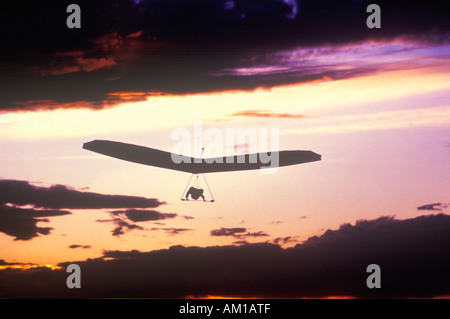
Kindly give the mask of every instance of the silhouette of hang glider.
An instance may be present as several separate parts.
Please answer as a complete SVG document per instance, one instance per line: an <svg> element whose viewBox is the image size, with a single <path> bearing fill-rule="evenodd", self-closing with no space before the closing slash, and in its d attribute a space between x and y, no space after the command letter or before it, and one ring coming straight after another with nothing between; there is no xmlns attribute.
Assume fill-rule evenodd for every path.
<svg viewBox="0 0 450 319"><path fill-rule="evenodd" d="M268 155L272 157L278 155L278 167L293 165L317 161L321 161L321 155L311 151L301 150L258 153L222 157L208 158L202 158L190 157L141 146L119 142L103 140L96 140L82 144L84 149L115 158L136 163L190 173L192 174L191 178L181 198L183 200L188 200L189 194L193 200L197 200L201 197L205 201L206 201L201 188L199 186L199 174L202 174L212 199L208 202L214 202L214 199L204 176L205 173L226 172L258 169L271 167L272 163L260 159L265 158L260 155ZM194 175L196 175L195 184L186 192ZM177 158L176 162L172 159Z"/></svg>

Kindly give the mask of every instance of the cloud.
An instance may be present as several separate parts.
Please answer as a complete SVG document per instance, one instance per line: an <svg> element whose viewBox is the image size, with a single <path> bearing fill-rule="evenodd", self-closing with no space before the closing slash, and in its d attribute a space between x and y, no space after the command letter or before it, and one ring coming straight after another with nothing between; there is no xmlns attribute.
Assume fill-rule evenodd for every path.
<svg viewBox="0 0 450 319"><path fill-rule="evenodd" d="M250 233L252 232L247 232L247 228L219 228L221 229L212 230L210 233L211 236L231 236L240 239L246 237L261 237L270 236L262 231L261 231Z"/></svg>
<svg viewBox="0 0 450 319"><path fill-rule="evenodd" d="M148 198L132 196L114 195L106 195L90 192L84 192L75 190L63 185L54 185L50 187L40 187L32 185L28 181L8 180L0 180L0 204L11 204L19 206L31 205L36 208L59 209L91 209L114 208L154 208L166 203L153 198Z"/></svg>
<svg viewBox="0 0 450 319"><path fill-rule="evenodd" d="M82 8L82 30L72 30L65 27L64 15L67 4L63 1L42 10L42 5L34 1L11 3L1 11L5 14L2 22L13 27L0 30L3 46L9 49L0 51L0 111L42 110L43 106L38 104L23 106L30 101L53 101L53 108L77 108L78 101L95 110L101 108L110 93L134 92L174 94L178 95L229 90L252 90L256 88L331 78L338 79L378 71L367 62L374 61L377 67L386 52L377 50L370 54L346 50L348 44L376 41L385 42L401 37L408 37L414 42L421 42L430 47L448 43L448 13L443 2L439 0L418 3L413 6L398 6L387 0L377 2L382 9L382 28L378 30L367 29L366 23L368 1L345 0L341 1L315 0L290 1L280 0L265 0L233 1L215 0L131 1L81 0L76 3ZM16 17L21 15L24 7L37 14L27 16L27 22L32 28L18 27ZM335 65L351 67L340 71ZM337 62L336 57L353 58ZM395 61L402 55L396 52ZM384 66L390 65L389 61L384 61Z"/></svg>
<svg viewBox="0 0 450 319"><path fill-rule="evenodd" d="M177 214L162 213L152 210L139 210L133 208L154 208L166 203L153 198L118 195L107 195L90 192L79 191L62 185L54 185L50 187L41 187L35 186L26 181L10 180L0 180L0 232L16 237L15 240L29 240L40 235L48 235L53 228L47 227L38 227L37 222L46 222L50 220L42 218L72 214L59 209L95 209L118 208L128 208L128 210L112 211L113 220L99 220L113 222L118 226L112 232L115 237L135 229L143 231L143 227L130 223L126 220L134 222L175 218Z"/></svg>
<svg viewBox="0 0 450 319"><path fill-rule="evenodd" d="M264 237L269 236L269 235L262 231L257 231L259 232L252 232L254 233L249 232L245 234L238 236L241 237Z"/></svg>
<svg viewBox="0 0 450 319"><path fill-rule="evenodd" d="M125 234L125 231L138 230L143 230L145 229L141 226L133 224L131 224L125 221L119 219L114 221L118 226L118 227L112 230L112 235L115 236L119 236Z"/></svg>
<svg viewBox="0 0 450 319"><path fill-rule="evenodd" d="M146 229L147 230L154 231L158 231L162 230L166 232L167 234L172 235L177 235L188 231L192 231L192 229L185 228L167 227L160 228L156 227L152 227L154 228Z"/></svg>
<svg viewBox="0 0 450 319"><path fill-rule="evenodd" d="M181 228L161 228L165 231L170 235L177 235L181 233L188 232L186 231L190 231L193 229Z"/></svg>
<svg viewBox="0 0 450 319"><path fill-rule="evenodd" d="M278 245L266 243L231 246L193 247L174 246L168 249L147 252L133 251L105 251L102 257L86 260L59 264L64 268L71 263L78 263L82 272L82 289L70 290L65 287L66 274L63 270L33 269L33 281L28 280L30 272L12 273L4 270L0 270L0 297L167 297L171 298L212 295L225 296L281 298L348 296L370 298L408 298L441 296L450 294L448 271L450 264L450 254L447 243L450 239L450 215L438 214L400 220L390 217L382 217L372 220L361 220L353 224L344 224L335 230L328 230L320 236L315 236L291 248L282 248ZM381 269L382 289L368 289L365 283L368 276L367 265L377 263Z"/></svg>
<svg viewBox="0 0 450 319"><path fill-rule="evenodd" d="M162 95L160 92L108 92L103 97L92 101L83 101L74 99L70 102L58 102L54 100L40 100L18 101L14 101L14 106L4 110L9 111L17 109L21 111L34 111L64 109L81 109L100 110L117 106L123 103L130 103L146 101L150 97ZM108 77L108 81L112 80Z"/></svg>
<svg viewBox="0 0 450 319"><path fill-rule="evenodd" d="M128 210L114 211L110 213L116 216L123 216L130 220L134 222L151 221L161 220L169 218L174 218L178 215L174 213L161 213L157 211L153 210L144 210L130 209Z"/></svg>
<svg viewBox="0 0 450 319"><path fill-rule="evenodd" d="M153 231L156 230L164 230L171 235L175 235L191 229L173 228L151 228L149 229L139 225L133 224L134 223L139 222L157 221L161 220L174 218L178 216L176 213L163 213L153 210L147 210L130 209L126 210L113 211L109 214L114 218L106 220L97 220L97 222L110 222L114 223L117 227L112 230L112 236L119 236L124 234L132 230L142 230L140 231L149 230Z"/></svg>
<svg viewBox="0 0 450 319"><path fill-rule="evenodd" d="M22 241L30 240L41 235L49 235L53 228L49 227L38 227L36 223L43 222L49 222L49 219L43 217L52 217L72 214L70 212L58 210L46 210L24 209L16 207L12 207L4 205L0 205L0 231L7 235L15 237L15 240L24 240Z"/></svg>
<svg viewBox="0 0 450 319"><path fill-rule="evenodd" d="M60 75L78 72L90 72L104 68L109 68L118 64L112 57L101 57L97 58L89 57L85 57L86 53L82 51L73 51L71 52L57 52L53 54L53 58L49 61L47 65L41 65L31 66L30 69L42 76L53 75Z"/></svg>
<svg viewBox="0 0 450 319"><path fill-rule="evenodd" d="M289 236L285 236L287 237L278 237L273 240L273 243L276 244L282 245L285 244L296 243L299 241L296 238L299 236L293 236L295 237Z"/></svg>
<svg viewBox="0 0 450 319"><path fill-rule="evenodd" d="M91 247L91 245L86 245L72 244L74 245L70 245L69 248L72 249L80 248L85 249L90 249Z"/></svg>
<svg viewBox="0 0 450 319"><path fill-rule="evenodd" d="M15 263L9 263L2 259L0 259L0 266L13 265L17 264Z"/></svg>
<svg viewBox="0 0 450 319"><path fill-rule="evenodd" d="M115 218L107 220L97 220L97 222L102 222L100 223L107 222L111 222L117 226L118 227L114 228L111 232L113 237L114 236L119 236L124 234L132 230L144 230L144 227L135 224L129 223L125 218L117 217L119 218Z"/></svg>
<svg viewBox="0 0 450 319"><path fill-rule="evenodd" d="M429 204L417 207L418 210L425 210L438 211L442 211L442 210L447 208L448 207L446 204L440 203L432 203L434 204Z"/></svg>
<svg viewBox="0 0 450 319"><path fill-rule="evenodd" d="M77 58L77 62L80 66L81 70L88 72L89 72L103 68L108 67L110 67L117 64L112 58L106 58L102 57L102 58L95 59L97 58Z"/></svg>
<svg viewBox="0 0 450 319"><path fill-rule="evenodd" d="M309 116L304 115L300 114L284 113L280 113L272 112L265 110L249 110L245 111L240 111L232 114L231 116L253 117L264 118L308 118Z"/></svg>
<svg viewBox="0 0 450 319"><path fill-rule="evenodd" d="M213 230L209 233L213 236L235 236L236 234L240 234L244 232L246 232L246 228L221 228L219 229Z"/></svg>
<svg viewBox="0 0 450 319"><path fill-rule="evenodd" d="M223 69L214 75L221 77L230 77L237 81L250 78L254 81L260 81L268 86L307 82L316 83L347 79L396 70L405 70L409 69L443 65L449 58L449 44L432 44L419 41L415 38L406 36L392 39L368 40L331 45L323 44L315 46L301 46L280 51L258 55L249 56L236 67ZM288 118L297 114L285 114ZM258 116L256 113L251 116Z"/></svg>

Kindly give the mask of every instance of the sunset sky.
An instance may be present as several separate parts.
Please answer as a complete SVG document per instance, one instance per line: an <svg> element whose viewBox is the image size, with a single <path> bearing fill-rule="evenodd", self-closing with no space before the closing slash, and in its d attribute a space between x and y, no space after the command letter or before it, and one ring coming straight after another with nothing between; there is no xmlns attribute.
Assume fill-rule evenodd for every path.
<svg viewBox="0 0 450 319"><path fill-rule="evenodd" d="M24 296L17 283L28 283L24 274L29 270L44 278L52 265L55 278L65 277L64 266L77 262L86 273L87 296L175 297L197 295L292 297L342 295L365 296L369 293L353 281L366 281L365 267L372 262L385 266L387 287L380 296L450 296L449 257L450 228L450 67L449 14L439 1L415 1L408 6L380 0L382 29L368 29L366 23L368 1L359 0L174 1L98 1L77 1L82 11L82 29L68 29L65 23L67 2L34 1L25 5L7 4L2 13L0 76L0 276L0 297ZM215 203L179 201L191 174L120 161L82 149L83 143L98 139L137 144L170 152L178 142L171 137L178 127L194 132L195 122L201 121L204 130L215 127L225 133L227 128L279 129L279 150L310 150L322 155L322 161L280 168L275 174L262 174L259 170L206 174ZM126 260L150 268L159 278L147 280L153 288L131 286L122 291L114 285L118 263L127 271ZM429 278L408 291L395 273L406 267L399 260L423 263L421 270L438 275L440 283ZM340 271L350 290L339 290L317 281L317 290L303 289L308 278L334 276ZM226 279L189 285L201 268L207 278L217 273ZM271 270L286 266L284 277L277 273L269 284L272 290L258 290ZM231 149L239 154L250 148L247 144L234 144L224 140L223 156ZM255 286L255 291L231 283L242 276ZM51 280L45 283L65 292L65 281ZM205 158L218 152L204 139ZM185 278L174 265L186 266ZM39 290L31 284L30 295ZM404 276L417 274L415 268ZM253 265L247 256L256 256ZM103 295L106 290L120 293Z"/></svg>

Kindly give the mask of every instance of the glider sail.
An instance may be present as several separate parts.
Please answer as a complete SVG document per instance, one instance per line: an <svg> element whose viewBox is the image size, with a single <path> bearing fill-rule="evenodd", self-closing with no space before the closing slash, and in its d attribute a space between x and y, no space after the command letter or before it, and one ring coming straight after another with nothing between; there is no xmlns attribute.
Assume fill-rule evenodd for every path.
<svg viewBox="0 0 450 319"><path fill-rule="evenodd" d="M257 153L224 157L204 158L197 158L189 157L146 147L119 142L103 140L95 140L83 144L84 149L115 158L131 162L190 173L195 174L249 170L273 167L270 162L261 160L264 156L268 157L266 153ZM315 153L311 151L299 150L291 151L269 152L270 156L278 155L278 167L293 165L317 161L321 161L321 155Z"/></svg>

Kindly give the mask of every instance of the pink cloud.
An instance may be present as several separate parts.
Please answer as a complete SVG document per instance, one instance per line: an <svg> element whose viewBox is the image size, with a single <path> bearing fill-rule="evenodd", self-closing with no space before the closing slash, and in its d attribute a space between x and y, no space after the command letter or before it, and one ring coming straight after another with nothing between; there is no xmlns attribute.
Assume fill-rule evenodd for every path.
<svg viewBox="0 0 450 319"><path fill-rule="evenodd" d="M319 77L326 75L333 77L334 73L337 79L343 77L358 76L362 73L372 73L381 70L407 69L429 65L441 64L443 59L449 59L449 44L437 44L422 42L407 37L400 37L393 40L367 40L362 42L348 43L344 45L328 45L313 47L301 47L290 50L281 51L261 56L254 56L247 60L247 64L236 68L228 68L216 73L215 76L236 76L240 77L251 76L272 76L289 74L310 81L312 76Z"/></svg>
<svg viewBox="0 0 450 319"><path fill-rule="evenodd" d="M265 110L246 110L248 111L243 111L237 112L232 114L232 116L255 117L266 118L309 118L310 116L305 115L301 114L285 113L280 113L272 112Z"/></svg>

